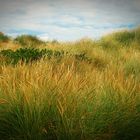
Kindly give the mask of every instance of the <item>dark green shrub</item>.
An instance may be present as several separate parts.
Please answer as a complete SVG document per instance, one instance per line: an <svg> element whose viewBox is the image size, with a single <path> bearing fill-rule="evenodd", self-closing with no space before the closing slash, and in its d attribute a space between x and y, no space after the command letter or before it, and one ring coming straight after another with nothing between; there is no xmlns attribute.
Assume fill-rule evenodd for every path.
<svg viewBox="0 0 140 140"><path fill-rule="evenodd" d="M49 59L54 58L58 60L59 61L61 60L64 55L64 51L55 51L44 49L40 50L35 48L21 48L15 51L9 50L11 49L7 50L3 50L0 52L0 56L6 57L7 59L6 58L8 65L9 63L13 64L17 64L20 61L27 63L39 60L42 58L47 58Z"/></svg>
<svg viewBox="0 0 140 140"><path fill-rule="evenodd" d="M0 56L5 57L7 61L6 62L6 63L17 64L19 61L27 63L39 60L42 58L47 58L48 60L53 59L57 61L57 62L61 61L62 58L66 55L68 55L68 52L65 53L62 49L62 51L45 49L40 50L36 48L20 48L15 51L8 49L10 50L3 50L0 52ZM82 54L75 54L74 56L77 61L87 61L85 62L91 63L92 61L92 59L88 57L87 57L85 53L80 53Z"/></svg>
<svg viewBox="0 0 140 140"><path fill-rule="evenodd" d="M0 54L6 57L7 57L8 62L14 64L16 64L20 61L27 63L30 62L41 59L41 58L45 56L45 55L44 51L40 51L39 49L31 48L21 48L15 51L9 50L4 50L0 52Z"/></svg>

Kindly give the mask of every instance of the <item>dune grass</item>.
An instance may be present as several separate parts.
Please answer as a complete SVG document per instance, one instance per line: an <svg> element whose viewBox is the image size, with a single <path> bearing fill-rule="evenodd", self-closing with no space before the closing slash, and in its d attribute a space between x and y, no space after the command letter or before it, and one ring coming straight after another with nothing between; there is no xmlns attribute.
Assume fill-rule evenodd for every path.
<svg viewBox="0 0 140 140"><path fill-rule="evenodd" d="M139 40L138 36L133 38L130 34L133 31L128 31L128 37L125 32L112 34L102 38L101 40L95 41L88 39L70 43L46 43L42 48L52 48L52 50L63 50L65 53L59 62L57 58L48 59L44 58L37 61L27 64L20 61L15 65L1 63L0 66L0 139L3 140L139 140L140 138L139 132L140 128L140 57ZM121 33L121 41L115 38ZM128 39L129 34L132 39ZM126 39L128 43L124 43ZM2 57L0 59L4 61Z"/></svg>

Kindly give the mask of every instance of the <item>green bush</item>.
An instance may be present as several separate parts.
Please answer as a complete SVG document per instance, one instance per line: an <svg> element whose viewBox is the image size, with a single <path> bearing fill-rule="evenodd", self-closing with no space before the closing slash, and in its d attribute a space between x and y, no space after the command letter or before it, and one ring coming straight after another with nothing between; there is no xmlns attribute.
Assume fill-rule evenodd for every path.
<svg viewBox="0 0 140 140"><path fill-rule="evenodd" d="M40 50L35 48L21 48L15 51L9 50L11 49L7 50L3 50L0 52L0 56L6 57L7 63L16 64L20 61L27 63L39 60L42 58L46 58L45 57L49 59L54 58L58 60L61 60L64 55L64 51L55 51L44 49Z"/></svg>
<svg viewBox="0 0 140 140"><path fill-rule="evenodd" d="M26 63L41 59L45 54L44 51L40 51L39 49L29 48L21 48L15 51L15 52L11 50L2 50L0 53L2 55L6 57L7 57L7 59L8 63L15 64L17 64L19 61L26 62Z"/></svg>

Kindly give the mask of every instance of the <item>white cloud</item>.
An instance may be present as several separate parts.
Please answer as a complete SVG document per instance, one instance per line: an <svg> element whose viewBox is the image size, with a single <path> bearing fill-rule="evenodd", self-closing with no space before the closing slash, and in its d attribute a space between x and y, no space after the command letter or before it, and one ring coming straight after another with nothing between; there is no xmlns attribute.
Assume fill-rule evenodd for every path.
<svg viewBox="0 0 140 140"><path fill-rule="evenodd" d="M38 35L37 37L42 40L45 41L49 40L49 38L48 34L40 34L42 35Z"/></svg>
<svg viewBox="0 0 140 140"><path fill-rule="evenodd" d="M98 0L77 0L73 1L67 0L26 0L5 0L0 2L0 30L4 31L10 34L27 33L35 34L42 38L47 39L54 39L52 38L63 40L69 40L76 39L80 38L84 36L93 37L97 37L118 29L128 28L140 24L140 19L138 18L140 15L140 5L139 0Z"/></svg>

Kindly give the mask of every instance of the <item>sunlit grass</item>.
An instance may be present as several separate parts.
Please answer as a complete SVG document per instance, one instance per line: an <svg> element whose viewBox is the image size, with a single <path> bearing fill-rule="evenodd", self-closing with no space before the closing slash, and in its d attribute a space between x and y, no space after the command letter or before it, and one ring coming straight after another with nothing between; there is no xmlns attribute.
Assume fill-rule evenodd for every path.
<svg viewBox="0 0 140 140"><path fill-rule="evenodd" d="M139 64L140 56L140 51L138 47L132 46L136 43L132 43L130 47L120 46L113 48L113 46L106 48L102 42L89 40L82 40L78 42L66 43L48 43L42 48L52 48L52 50L63 50L67 52L61 60L62 61L57 61L57 59L41 59L38 61L26 64L19 61L19 63L15 65L6 65L1 62L0 69L0 139L5 140L78 140L136 140L140 139L139 133L140 127L140 68ZM87 59L80 55L80 59L76 59L75 55L79 54L86 54ZM4 58L0 58L2 62ZM89 57L91 61L87 61Z"/></svg>

